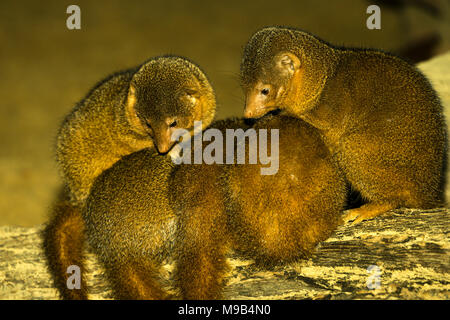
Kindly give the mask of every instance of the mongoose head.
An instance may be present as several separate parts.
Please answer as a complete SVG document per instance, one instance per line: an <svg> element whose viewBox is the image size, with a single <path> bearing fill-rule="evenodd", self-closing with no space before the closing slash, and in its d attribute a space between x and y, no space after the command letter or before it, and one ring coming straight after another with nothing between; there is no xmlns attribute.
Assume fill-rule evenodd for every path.
<svg viewBox="0 0 450 320"><path fill-rule="evenodd" d="M202 121L202 126L208 126L214 118L216 105L214 92L206 76L195 64L181 57L165 56L152 59L144 64L133 77L129 89L127 101L127 111L128 119L136 132L147 135L152 139L156 148L159 153L166 153L172 148L176 141L171 140L172 134L178 129L186 129L192 133L194 128L194 121Z"/></svg>
<svg viewBox="0 0 450 320"><path fill-rule="evenodd" d="M246 97L245 118L258 118L271 111L278 109L284 110L289 114L298 116L314 107L325 85L327 78L332 74L337 58L333 48L322 41L307 33L294 29L279 27L269 27L256 32L250 39L244 50L240 70L241 84Z"/></svg>

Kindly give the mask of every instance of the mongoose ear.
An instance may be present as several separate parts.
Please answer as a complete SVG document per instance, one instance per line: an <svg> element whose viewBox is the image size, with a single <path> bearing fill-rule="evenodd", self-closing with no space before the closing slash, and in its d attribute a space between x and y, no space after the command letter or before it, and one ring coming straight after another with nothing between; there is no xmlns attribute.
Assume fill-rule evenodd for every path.
<svg viewBox="0 0 450 320"><path fill-rule="evenodd" d="M132 112L135 111L136 97L135 93L135 89L133 85L130 85L126 104L127 104L126 107L128 112Z"/></svg>
<svg viewBox="0 0 450 320"><path fill-rule="evenodd" d="M283 52L275 56L275 61L277 68L278 68L285 74L292 75L300 66L301 65L300 60L296 55L290 52Z"/></svg>
<svg viewBox="0 0 450 320"><path fill-rule="evenodd" d="M141 131L143 130L143 126L140 120L137 115L136 107L136 103L137 101L135 88L131 84L128 93L128 95L125 108L125 113L128 120L131 126L136 130Z"/></svg>

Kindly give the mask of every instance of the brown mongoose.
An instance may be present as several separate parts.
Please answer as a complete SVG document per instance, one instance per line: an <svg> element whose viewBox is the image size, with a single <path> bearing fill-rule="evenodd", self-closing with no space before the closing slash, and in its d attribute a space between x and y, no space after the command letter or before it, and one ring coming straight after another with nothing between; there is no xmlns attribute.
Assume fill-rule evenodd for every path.
<svg viewBox="0 0 450 320"><path fill-rule="evenodd" d="M84 281L81 290L69 290L66 285L67 276L66 271L68 266L77 265L83 270L81 263L81 250L83 238L81 211L93 181L103 171L109 168L122 157L145 148L156 150L160 153L167 153L175 143L171 139L172 132L180 128L186 129L192 132L195 120L202 121L203 126L210 124L214 116L216 103L213 90L205 74L193 63L184 58L173 56L163 56L151 59L137 67L114 74L98 83L64 120L57 136L56 151L57 161L61 170L65 186L52 210L53 216L44 232L44 246L50 270L54 276L56 284L63 298L78 299L86 298Z"/></svg>
<svg viewBox="0 0 450 320"><path fill-rule="evenodd" d="M206 165L190 166L174 172L174 177L171 181L171 193L172 205L179 214L178 233L176 244L177 261L176 278L183 297L189 299L214 299L222 297L223 279L228 268L224 254L231 248L253 259L262 266L271 266L275 264L291 262L309 256L319 242L327 239L338 224L346 198L346 185L329 152L321 140L317 130L303 121L290 117L270 116L256 122L252 128L256 130L266 128L270 130L279 129L279 171L272 175L261 175L260 170L263 164L252 165L248 163L249 152L246 153L247 159L246 164L224 165L216 166L222 173L218 174ZM213 126L220 129L244 127L243 122L220 122ZM211 181L222 187L222 194L214 197L213 183L204 184L202 179ZM188 199L200 199L201 206ZM272 140L268 137L269 146Z"/></svg>
<svg viewBox="0 0 450 320"><path fill-rule="evenodd" d="M221 297L227 268L225 253L233 247L264 265L293 261L308 256L319 242L327 238L339 223L341 212L345 202L345 182L315 129L299 119L271 116L256 122L253 129L279 129L279 171L273 175L261 175L260 169L267 164L186 164L174 165L170 158L151 153L145 150L129 155L101 174L95 181L83 212L88 242L105 267L116 298L137 299L158 299L168 297L158 281L158 267L165 258L175 259L176 267L174 278L181 297L185 299L215 299ZM221 120L210 126L225 134L228 129L249 129L242 120Z"/></svg>
<svg viewBox="0 0 450 320"><path fill-rule="evenodd" d="M57 136L56 156L64 179L76 203L82 202L86 199L93 181L98 175L124 156L145 148L155 147L160 153L167 153L175 142L170 140L172 134L177 128L193 129L195 121L201 121L206 126L210 124L214 117L216 104L213 90L204 73L194 64L184 58L172 56L165 56L151 59L138 67L114 74L97 84L81 102L77 104L64 121Z"/></svg>
<svg viewBox="0 0 450 320"><path fill-rule="evenodd" d="M340 48L331 45L306 32L284 27L268 27L255 33L245 47L241 64L241 82L246 98L245 118L256 118L277 107L284 113L303 119L319 130L323 139L353 188L360 192L367 204L347 212L345 220L356 223L399 207L430 208L444 205L443 193L445 182L444 168L447 149L447 134L440 100L428 81L415 67L395 56L376 50Z"/></svg>

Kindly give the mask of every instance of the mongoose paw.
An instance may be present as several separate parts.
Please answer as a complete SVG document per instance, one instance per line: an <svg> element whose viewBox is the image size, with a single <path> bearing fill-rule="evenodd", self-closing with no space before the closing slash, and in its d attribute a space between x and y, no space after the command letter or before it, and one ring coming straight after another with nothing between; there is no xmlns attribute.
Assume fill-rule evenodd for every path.
<svg viewBox="0 0 450 320"><path fill-rule="evenodd" d="M359 215L358 212L355 211L355 209L351 210L346 210L343 215L342 220L346 223L350 222L356 219L358 216Z"/></svg>
<svg viewBox="0 0 450 320"><path fill-rule="evenodd" d="M358 212L355 211L355 209L351 210L349 210L345 213L343 217L343 221L346 223L350 223L353 225L359 224L361 222L368 219L370 219L373 217L367 217L363 215L362 215Z"/></svg>
<svg viewBox="0 0 450 320"><path fill-rule="evenodd" d="M371 219L376 217L389 211L390 210L395 208L395 206L391 204L387 203L369 203L355 209L347 210L342 219L345 223L352 221L352 225L356 225L365 220Z"/></svg>

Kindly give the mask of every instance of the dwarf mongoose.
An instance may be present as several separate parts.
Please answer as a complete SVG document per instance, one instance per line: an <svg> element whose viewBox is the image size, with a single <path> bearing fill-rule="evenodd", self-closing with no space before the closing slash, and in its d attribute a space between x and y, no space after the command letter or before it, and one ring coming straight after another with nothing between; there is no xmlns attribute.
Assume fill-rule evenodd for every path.
<svg viewBox="0 0 450 320"><path fill-rule="evenodd" d="M352 220L356 223L398 207L430 208L444 205L444 189L445 181L444 168L447 149L447 134L440 100L428 81L415 67L395 56L376 50L337 48L305 32L285 27L268 27L255 33L245 47L241 64L241 82L246 98L245 118L257 118L277 107L287 114L301 118L319 130L323 139L352 187L361 193L367 204L347 212L345 220Z"/></svg>
<svg viewBox="0 0 450 320"><path fill-rule="evenodd" d="M92 184L97 176L124 156L148 147L150 152L167 153L175 142L171 140L172 133L181 128L192 131L196 120L207 126L213 120L216 105L214 92L204 73L193 63L184 58L173 56L163 56L151 59L137 67L114 74L98 83L83 100L79 102L64 120L57 136L56 151L57 160L65 185L56 204L53 208L53 216L45 230L44 245L50 269L63 298L86 298L86 294L83 290L67 290L66 283L68 266L75 264L84 270L81 262L81 250L83 239L83 223L80 212L89 193Z"/></svg>
<svg viewBox="0 0 450 320"><path fill-rule="evenodd" d="M185 164L175 165L169 157L153 154L145 150L124 157L111 168L102 173L95 181L83 212L88 242L105 267L116 298L137 299L159 299L168 297L158 280L159 264L167 258L175 259L176 267L174 278L181 297L185 299L215 299L221 297L227 268L225 252L233 248L265 265L294 261L308 256L319 242L328 238L340 221L340 214L345 203L346 186L344 180L315 129L299 119L271 116L257 122L253 127L259 136L259 129L269 129L267 145L271 145L270 130L279 129L279 171L272 175L262 175L260 169L267 164L205 164ZM210 126L225 134L227 129L250 128L241 120L221 120ZM245 157L249 159L249 146ZM228 142L224 141L224 151Z"/></svg>
<svg viewBox="0 0 450 320"><path fill-rule="evenodd" d="M205 126L210 125L215 113L215 99L213 90L203 72L194 64L184 58L168 56L151 59L142 65L113 75L98 83L81 102L77 104L64 121L57 136L56 155L63 177L71 192L71 196L76 203L84 201L95 178L122 157L144 148L155 147L158 152L167 153L175 142L170 140L172 134L177 128L193 129L194 121L202 121Z"/></svg>

